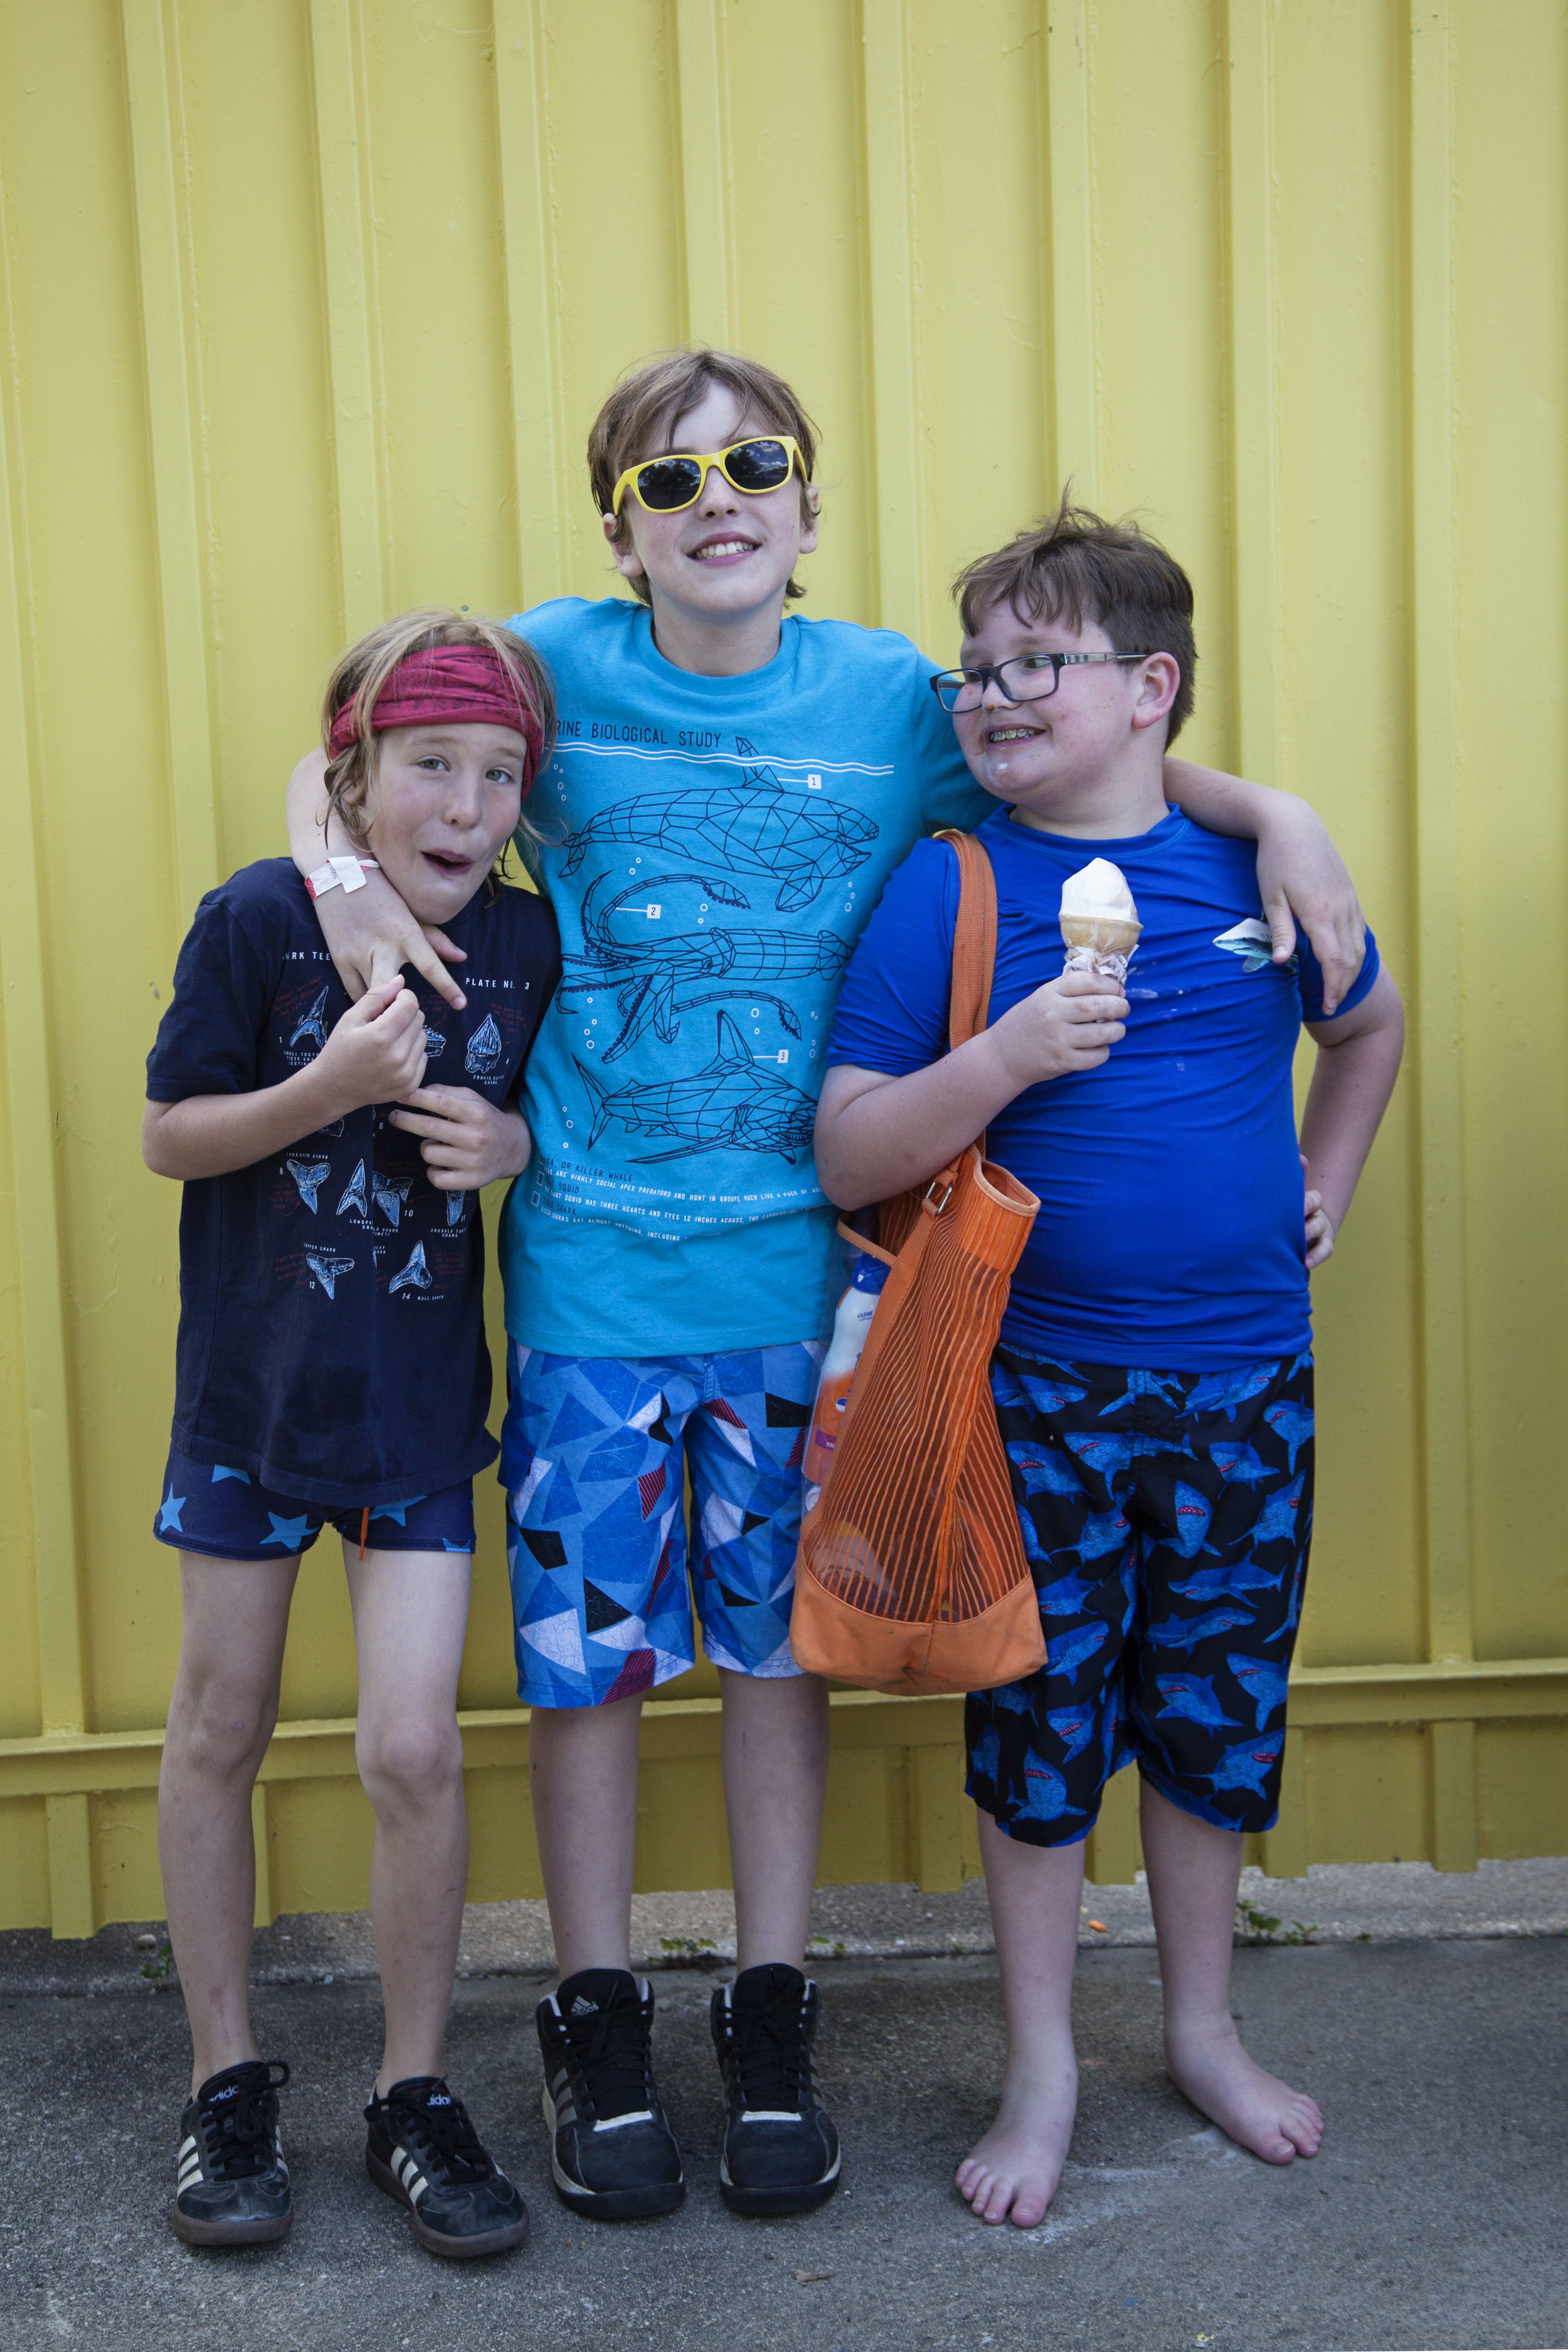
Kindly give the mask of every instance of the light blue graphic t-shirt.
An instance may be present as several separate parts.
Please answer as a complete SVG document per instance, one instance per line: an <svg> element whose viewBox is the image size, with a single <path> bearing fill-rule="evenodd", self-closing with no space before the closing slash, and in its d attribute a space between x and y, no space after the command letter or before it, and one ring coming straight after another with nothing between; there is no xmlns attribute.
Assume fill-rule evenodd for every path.
<svg viewBox="0 0 1568 2352"><path fill-rule="evenodd" d="M617 599L552 601L512 620L553 671L561 719L554 757L534 785L527 814L546 841L528 859L559 921L564 977L533 1042L522 1097L535 1155L508 1197L500 1232L507 1331L524 1344L548 1352L607 1358L730 1351L822 1337L842 1278L834 1213L815 1177L811 1135L838 987L852 950L888 876L920 837L943 824L974 825L994 804L974 786L927 681L933 666L900 634L788 616L772 662L738 677L697 677L663 659L643 606Z"/></svg>

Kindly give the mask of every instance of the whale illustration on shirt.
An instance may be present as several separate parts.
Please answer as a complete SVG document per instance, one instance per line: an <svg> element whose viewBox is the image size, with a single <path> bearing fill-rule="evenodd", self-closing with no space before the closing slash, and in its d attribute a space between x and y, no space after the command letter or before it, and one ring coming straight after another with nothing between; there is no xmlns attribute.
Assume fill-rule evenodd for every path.
<svg viewBox="0 0 1568 2352"><path fill-rule="evenodd" d="M643 1165L718 1149L779 1153L792 1164L810 1147L815 1119L814 1102L772 1070L759 1066L734 1022L722 1011L717 1016L717 1050L712 1061L683 1078L629 1085L614 1093L580 1061L575 1064L596 1106L588 1144L591 1150L612 1118L636 1133L675 1138L673 1149L639 1156Z"/></svg>
<svg viewBox="0 0 1568 2352"><path fill-rule="evenodd" d="M762 875L778 881L775 906L780 912L800 909L817 898L831 878L853 872L866 861L880 828L860 811L786 788L745 738L735 738L742 770L739 784L688 787L674 793L637 796L602 811L566 840L565 875L575 875L591 847L625 844L645 845L717 875Z"/></svg>

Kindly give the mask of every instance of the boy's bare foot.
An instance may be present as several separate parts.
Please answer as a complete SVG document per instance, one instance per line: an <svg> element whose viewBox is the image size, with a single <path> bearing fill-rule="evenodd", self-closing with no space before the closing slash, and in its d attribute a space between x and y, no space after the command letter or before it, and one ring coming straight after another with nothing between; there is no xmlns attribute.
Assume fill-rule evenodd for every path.
<svg viewBox="0 0 1568 2352"><path fill-rule="evenodd" d="M1042 2220L1057 2189L1071 2137L1077 2096L1076 2065L1071 2062L1051 2079L1015 2088L1006 2084L996 2121L956 2169L956 2185L978 2219L992 2224L1009 2220L1019 2228L1032 2228Z"/></svg>
<svg viewBox="0 0 1568 2352"><path fill-rule="evenodd" d="M1282 2165L1317 2154L1324 2130L1322 2115L1314 2101L1267 2073L1248 2055L1228 2019L1208 2025L1166 2029L1166 2058L1169 2076L1187 2098L1239 2145L1269 2162Z"/></svg>

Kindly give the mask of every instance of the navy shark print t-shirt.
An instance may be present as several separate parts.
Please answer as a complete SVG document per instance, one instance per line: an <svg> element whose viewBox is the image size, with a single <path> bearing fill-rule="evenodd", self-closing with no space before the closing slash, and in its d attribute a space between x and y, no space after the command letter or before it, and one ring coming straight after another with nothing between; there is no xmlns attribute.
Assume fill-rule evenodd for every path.
<svg viewBox="0 0 1568 2352"><path fill-rule="evenodd" d="M1013 1278L1002 1343L1041 1357L1162 1370L1218 1371L1297 1353L1312 1345L1302 1190L1292 1097L1292 1064L1301 1024L1322 1022L1322 973L1304 939L1289 966L1273 966L1256 879L1254 842L1217 836L1175 810L1143 835L1085 841L1024 827L1002 809L977 830L997 877L998 935L990 1017L993 1022L1064 968L1059 917L1062 882L1098 856L1117 865L1129 884L1144 929L1127 975L1127 1034L1098 1068L1026 1088L990 1124L988 1152L1040 1197L1041 1207ZM945 844L922 843L888 883L852 961L840 997L827 1061L899 1076L929 1066L946 1049L949 984L958 894L956 860ZM1377 977L1379 954L1369 932L1364 965L1334 1017L1361 1003Z"/></svg>
<svg viewBox="0 0 1568 2352"><path fill-rule="evenodd" d="M183 1185L174 1443L193 1459L243 1467L260 1484L315 1503L349 1507L397 1503L455 1484L484 1468L498 1452L486 1427L492 1379L483 1325L484 1239L477 1196L436 1189L426 1178L418 1139L388 1123L390 1105L364 1108L249 1168ZM249 1092L278 1084L313 1059L350 1003L324 947L309 898L291 862L275 858L248 866L203 898L175 968L174 995L148 1060L148 1098L164 1104L200 1095ZM444 929L469 958L460 970L467 1007L457 1013L417 976L408 978L426 1016L427 1084L471 1088L499 1107L507 1100L559 971L554 919L534 893L505 887L483 890Z"/></svg>

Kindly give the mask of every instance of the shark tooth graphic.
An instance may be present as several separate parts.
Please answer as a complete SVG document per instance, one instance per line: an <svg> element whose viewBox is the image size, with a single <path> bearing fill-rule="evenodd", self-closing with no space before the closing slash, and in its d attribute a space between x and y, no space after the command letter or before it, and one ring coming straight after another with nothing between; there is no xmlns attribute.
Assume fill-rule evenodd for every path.
<svg viewBox="0 0 1568 2352"><path fill-rule="evenodd" d="M503 1049L503 1041L494 1018L489 1015L470 1038L465 1059L465 1068L468 1075L482 1078L493 1076L499 1064Z"/></svg>
<svg viewBox="0 0 1568 2352"><path fill-rule="evenodd" d="M317 1192L329 1172L329 1161L325 1159L305 1160L290 1156L285 1159L284 1165L296 1185L301 1199L313 1214L317 1212Z"/></svg>
<svg viewBox="0 0 1568 2352"><path fill-rule="evenodd" d="M351 1257L336 1255L326 1251L308 1249L305 1253L306 1261L312 1274L330 1300L335 1297L336 1280L354 1267L355 1260Z"/></svg>
<svg viewBox="0 0 1568 2352"><path fill-rule="evenodd" d="M288 1039L286 1050L292 1051L303 1041L313 1042L318 1051L325 1046L327 1034L324 1017L329 988L324 984L307 1013L301 1017Z"/></svg>
<svg viewBox="0 0 1568 2352"><path fill-rule="evenodd" d="M424 1029L423 1041L427 1057L434 1060L443 1053L447 1040L444 1034L433 1028L426 1023Z"/></svg>
<svg viewBox="0 0 1568 2352"><path fill-rule="evenodd" d="M466 1208L468 1195L462 1192L452 1192L447 1194L446 1204L446 1223L449 1227L455 1226L462 1223Z"/></svg>
<svg viewBox="0 0 1568 2352"><path fill-rule="evenodd" d="M365 1164L362 1159L356 1165L353 1176L338 1202L336 1213L341 1216L355 1208L362 1216L368 1214Z"/></svg>
<svg viewBox="0 0 1568 2352"><path fill-rule="evenodd" d="M412 1178L395 1179L382 1171L372 1171L371 1182L375 1204L394 1229L399 1225L401 1213L407 1203L412 1184Z"/></svg>
<svg viewBox="0 0 1568 2352"><path fill-rule="evenodd" d="M389 1296L408 1287L423 1290L433 1287L434 1278L428 1270L423 1242L415 1244L408 1262L389 1282Z"/></svg>

